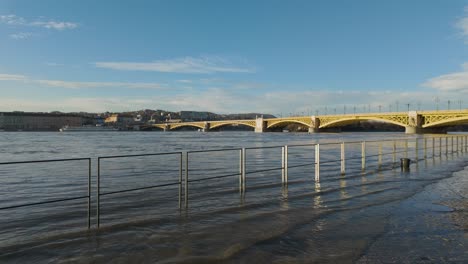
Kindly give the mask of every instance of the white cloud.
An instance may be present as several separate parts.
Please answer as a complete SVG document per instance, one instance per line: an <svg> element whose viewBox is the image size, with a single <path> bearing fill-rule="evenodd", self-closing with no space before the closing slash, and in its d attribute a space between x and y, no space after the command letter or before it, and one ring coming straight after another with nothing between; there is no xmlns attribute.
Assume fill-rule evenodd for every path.
<svg viewBox="0 0 468 264"><path fill-rule="evenodd" d="M33 36L34 36L34 34L30 32L18 32L20 33L10 34L9 36L10 38L18 40L27 39Z"/></svg>
<svg viewBox="0 0 468 264"><path fill-rule="evenodd" d="M0 15L0 23L1 23L13 26L20 26L39 27L47 29L52 29L61 31L68 29L74 29L80 26L76 23L72 22L60 21L40 19L32 21L28 21L28 20L22 17L17 16L13 14L8 15Z"/></svg>
<svg viewBox="0 0 468 264"><path fill-rule="evenodd" d="M163 89L162 85L157 83L141 83L119 82L77 82L57 80L35 80L37 83L51 87L54 87L70 89L95 88L117 87L139 89L137 88L150 89Z"/></svg>
<svg viewBox="0 0 468 264"><path fill-rule="evenodd" d="M37 84L50 87L54 87L68 89L78 89L101 88L118 88L141 89L165 89L165 85L158 83L127 82L80 82L74 81L52 80L45 80L47 79L38 80L29 78L26 76L22 75L4 74L0 74L0 81L17 81Z"/></svg>
<svg viewBox="0 0 468 264"><path fill-rule="evenodd" d="M465 38L465 43L467 43L468 45L468 7L467 5L464 9L464 16L459 19L456 23L455 25L460 31L461 36Z"/></svg>
<svg viewBox="0 0 468 264"><path fill-rule="evenodd" d="M464 63L462 66L462 71L453 73L446 74L436 77L430 79L423 84L423 86L432 88L440 91L447 92L456 92L454 91L463 92L468 92L468 63Z"/></svg>
<svg viewBox="0 0 468 264"><path fill-rule="evenodd" d="M150 62L95 62L95 67L117 70L138 71L148 71L172 73L191 73L206 74L219 72L234 73L252 73L256 70L249 66L245 67L234 66L226 59L219 57L201 57L199 58L189 57L179 58L169 60L161 60Z"/></svg>
<svg viewBox="0 0 468 264"><path fill-rule="evenodd" d="M23 75L5 74L0 74L0 81L23 81L27 80L27 77Z"/></svg>

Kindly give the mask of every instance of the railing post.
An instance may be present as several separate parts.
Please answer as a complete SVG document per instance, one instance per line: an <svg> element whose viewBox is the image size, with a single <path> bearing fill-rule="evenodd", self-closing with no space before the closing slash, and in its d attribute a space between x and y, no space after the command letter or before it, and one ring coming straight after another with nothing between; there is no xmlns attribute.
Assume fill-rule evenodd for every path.
<svg viewBox="0 0 468 264"><path fill-rule="evenodd" d="M427 138L424 138L424 159L427 159Z"/></svg>
<svg viewBox="0 0 468 264"><path fill-rule="evenodd" d="M417 162L419 159L419 146L418 142L419 140L417 137L415 140L415 158Z"/></svg>
<svg viewBox="0 0 468 264"><path fill-rule="evenodd" d="M405 142L405 158L408 158L408 139L406 139Z"/></svg>
<svg viewBox="0 0 468 264"><path fill-rule="evenodd" d="M366 165L366 145L364 140L361 144L361 158L362 164L361 163L361 168L364 172Z"/></svg>
<svg viewBox="0 0 468 264"><path fill-rule="evenodd" d="M435 139L433 136L432 141L432 156L434 159L435 155Z"/></svg>
<svg viewBox="0 0 468 264"><path fill-rule="evenodd" d="M101 227L100 226L100 176L101 172L100 165L100 159L98 156L97 173L97 185L96 190L97 188L96 206L96 220L97 228Z"/></svg>
<svg viewBox="0 0 468 264"><path fill-rule="evenodd" d="M446 135L445 140L445 155L448 155L448 138Z"/></svg>
<svg viewBox="0 0 468 264"><path fill-rule="evenodd" d="M244 148L242 148L242 157L243 155L242 162L242 191L245 192L246 186L246 149Z"/></svg>
<svg viewBox="0 0 468 264"><path fill-rule="evenodd" d="M179 209L183 208L182 207L182 190L183 172L183 156L182 152L180 152L179 159Z"/></svg>
<svg viewBox="0 0 468 264"><path fill-rule="evenodd" d="M282 158L281 166L282 174L282 182L284 185L285 179L285 148L284 146L281 148L282 152L281 156Z"/></svg>
<svg viewBox="0 0 468 264"><path fill-rule="evenodd" d="M243 160L244 158L243 153L243 149L240 149L239 152L239 192L242 192L242 188L243 174Z"/></svg>
<svg viewBox="0 0 468 264"><path fill-rule="evenodd" d="M188 207L188 203L189 199L188 200L189 190L188 182L189 172L189 152L185 152L185 171L184 188L184 198L185 206L186 210Z"/></svg>
<svg viewBox="0 0 468 264"><path fill-rule="evenodd" d="M284 147L284 183L287 184L288 182L288 147L286 144Z"/></svg>
<svg viewBox="0 0 468 264"><path fill-rule="evenodd" d="M90 229L91 225L91 173L92 175L91 168L91 158L89 158L88 161L88 202L87 207L88 205L88 211L87 215L88 219L87 218L88 229Z"/></svg>
<svg viewBox="0 0 468 264"><path fill-rule="evenodd" d="M341 144L341 174L344 175L345 173L345 144L343 141Z"/></svg>
<svg viewBox="0 0 468 264"><path fill-rule="evenodd" d="M380 170L382 163L382 144L380 141L378 152L378 167Z"/></svg>
<svg viewBox="0 0 468 264"><path fill-rule="evenodd" d="M442 155L442 139L443 138L439 137L439 157L443 156Z"/></svg>
<svg viewBox="0 0 468 264"><path fill-rule="evenodd" d="M319 182L320 180L320 146L321 145L317 144L315 146L315 182Z"/></svg>
<svg viewBox="0 0 468 264"><path fill-rule="evenodd" d="M453 147L454 143L453 136L451 138L451 154L453 154L454 150L454 145Z"/></svg>
<svg viewBox="0 0 468 264"><path fill-rule="evenodd" d="M459 136L456 136L456 151L458 154L459 148Z"/></svg>
<svg viewBox="0 0 468 264"><path fill-rule="evenodd" d="M464 146L463 148L464 144L464 138L462 135L460 138L460 150L462 154L464 151Z"/></svg>
<svg viewBox="0 0 468 264"><path fill-rule="evenodd" d="M393 164L397 163L396 162L396 141L393 141L393 147L392 156Z"/></svg>

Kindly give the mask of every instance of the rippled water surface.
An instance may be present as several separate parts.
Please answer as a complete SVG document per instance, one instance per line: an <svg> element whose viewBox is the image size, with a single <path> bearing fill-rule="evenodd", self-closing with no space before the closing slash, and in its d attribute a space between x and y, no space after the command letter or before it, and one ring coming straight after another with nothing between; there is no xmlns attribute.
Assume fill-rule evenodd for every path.
<svg viewBox="0 0 468 264"><path fill-rule="evenodd" d="M440 139L426 139L427 151L422 150L424 139L419 135L418 145L419 151L415 151L415 137L398 133L347 133L333 134L222 132L205 133L189 132L33 133L15 133L1 132L0 137L0 162L79 158L90 159L55 162L0 165L0 208L8 208L0 211L0 260L15 262L191 262L298 263L323 262L407 262L447 260L468 261L463 227L458 227L465 218L455 220L447 215L454 213L454 200L459 208L466 200L467 180L466 159L463 142ZM99 160L100 176L100 228L97 232L97 191L98 157L149 153L170 153L166 155L103 158ZM180 175L186 176L185 151L190 151L188 162L189 187L188 208L184 209L183 184L179 185ZM246 191L239 192L240 153L245 148ZM288 144L288 185L282 185L282 147ZM346 175L340 173L340 144L328 144L346 141ZM315 180L315 147L312 143L320 143L320 181ZM407 156L413 160L410 172L402 172L395 161ZM402 241L424 241L422 245L402 254ZM362 143L365 139L366 169L362 172ZM17 206L58 199L67 201L18 207ZM198 152L198 150L230 149L224 151ZM89 174L91 198L87 199ZM387 141L383 140L404 138L410 140ZM92 228L87 232L88 218Z"/></svg>

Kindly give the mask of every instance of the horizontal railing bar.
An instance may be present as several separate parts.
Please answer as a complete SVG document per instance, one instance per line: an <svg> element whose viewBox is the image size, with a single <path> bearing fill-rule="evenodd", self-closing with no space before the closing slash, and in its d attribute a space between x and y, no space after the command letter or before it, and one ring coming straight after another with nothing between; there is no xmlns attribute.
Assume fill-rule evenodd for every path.
<svg viewBox="0 0 468 264"><path fill-rule="evenodd" d="M106 156L101 156L97 158L100 159L106 159L117 158L134 157L154 156L170 155L174 155L178 154L180 155L183 153L181 152L168 152L164 153L155 153L143 154L125 155Z"/></svg>
<svg viewBox="0 0 468 264"><path fill-rule="evenodd" d="M30 206L41 205L45 204L61 202L75 200L87 198L91 197L87 195L86 196L82 196L78 197L67 198L56 200L45 201L33 203L18 205L4 207L0 207L0 210L12 209L17 208Z"/></svg>
<svg viewBox="0 0 468 264"><path fill-rule="evenodd" d="M295 168L299 167L314 166L315 164L316 163L312 163L308 164L304 164L294 165L289 165L288 168Z"/></svg>
<svg viewBox="0 0 468 264"><path fill-rule="evenodd" d="M310 144L300 144L286 145L289 147L304 147L313 146L317 145L317 143L314 143Z"/></svg>
<svg viewBox="0 0 468 264"><path fill-rule="evenodd" d="M45 160L27 161L22 161L4 162L0 162L0 165L8 165L16 164L35 163L40 163L55 162L74 161L80 161L87 160L91 160L91 158L73 158L69 159L57 159Z"/></svg>
<svg viewBox="0 0 468 264"><path fill-rule="evenodd" d="M181 184L178 182L174 182L176 183L172 183L157 185L149 186L136 188L130 189L121 190L117 191L108 192L104 193L100 193L101 196L114 194L135 191L148 189L160 187L171 186Z"/></svg>
<svg viewBox="0 0 468 264"><path fill-rule="evenodd" d="M224 178L235 176L239 176L240 174L241 173L238 173L234 174L230 174L218 176L215 176L203 178L190 180L187 182L197 182L205 180L209 180L213 179Z"/></svg>
<svg viewBox="0 0 468 264"><path fill-rule="evenodd" d="M241 148L231 148L227 149L215 149L201 150L187 151L187 153L197 153L210 152L214 152L231 151L238 151L243 149Z"/></svg>
<svg viewBox="0 0 468 264"><path fill-rule="evenodd" d="M283 145L281 146L277 145L275 146L270 146L258 147L254 147L244 148L247 150L262 149L268 149L277 148L281 148L285 146Z"/></svg>
<svg viewBox="0 0 468 264"><path fill-rule="evenodd" d="M264 172L278 170L284 169L281 167L277 167L279 168L273 168L260 170L252 171L247 171L246 174L251 174L255 173Z"/></svg>

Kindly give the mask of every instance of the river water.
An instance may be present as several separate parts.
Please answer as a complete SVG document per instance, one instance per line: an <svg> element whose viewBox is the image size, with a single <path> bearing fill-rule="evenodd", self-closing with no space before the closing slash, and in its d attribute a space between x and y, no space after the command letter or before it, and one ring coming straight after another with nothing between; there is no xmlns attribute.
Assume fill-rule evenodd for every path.
<svg viewBox="0 0 468 264"><path fill-rule="evenodd" d="M55 159L91 158L91 167L88 160L0 165L0 208L67 198L84 197L80 199L0 210L0 262L117 263L139 262L190 263L224 262L233 263L291 263L442 262L468 262L466 227L466 209L468 184L467 155L461 149L443 145L451 141L435 140L442 145L428 151L426 160L422 150L414 152L414 137L398 133L342 133L334 134L223 132L202 133L192 132L20 133L1 132L0 137L0 162ZM396 159L407 156L414 160L418 156L420 162L413 162L409 172L403 172L393 163L395 156L385 154L379 162L378 152L390 153L394 142L370 142L368 141L409 138L409 153L404 153L404 140L396 142ZM189 151L189 185L188 208L184 208L184 200L179 201L180 152ZM97 157L171 152L167 155L105 158L100 160L100 229L96 230L97 216ZM246 147L246 191L239 192L239 156L241 147ZM288 144L288 185L282 185L281 147ZM326 142L354 142L346 144L346 175L340 173L340 146ZM315 152L312 143L320 143L320 182L314 179ZM91 176L90 230L87 230L88 216L88 172ZM362 140L366 140L366 171L361 170ZM213 152L195 152L214 149L232 149ZM143 189L155 185L168 185L155 188ZM185 159L181 170L185 174Z"/></svg>

